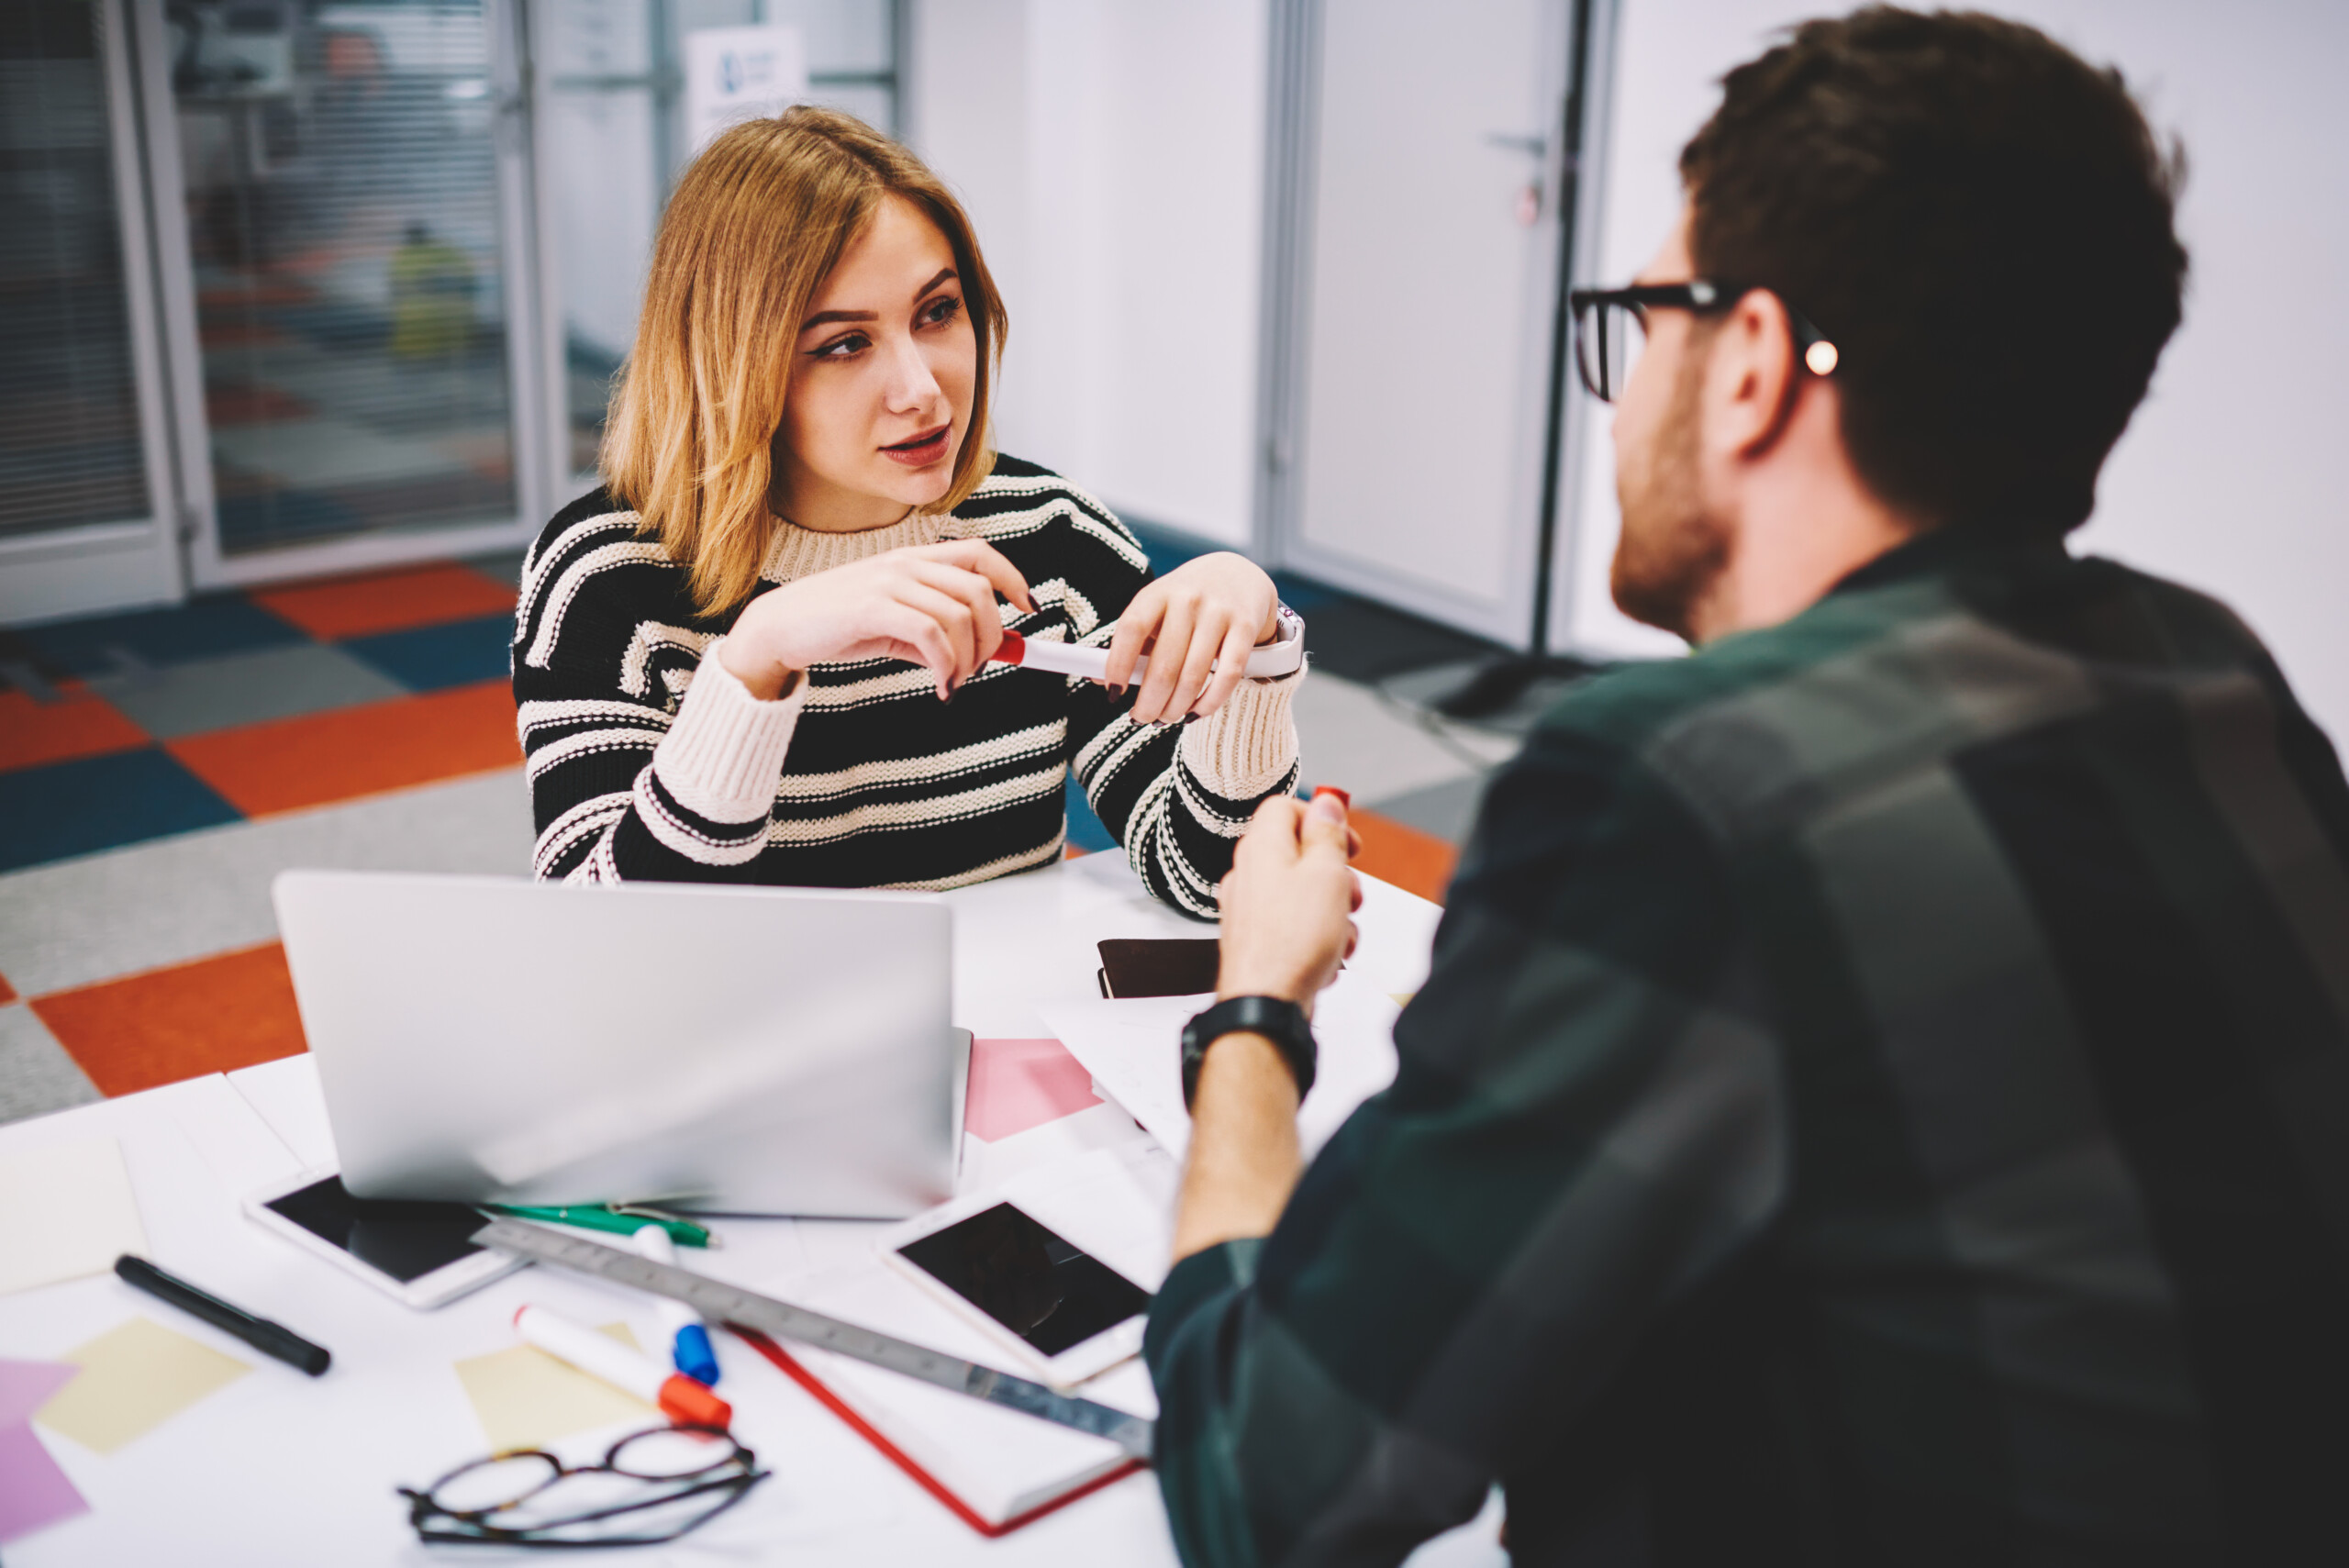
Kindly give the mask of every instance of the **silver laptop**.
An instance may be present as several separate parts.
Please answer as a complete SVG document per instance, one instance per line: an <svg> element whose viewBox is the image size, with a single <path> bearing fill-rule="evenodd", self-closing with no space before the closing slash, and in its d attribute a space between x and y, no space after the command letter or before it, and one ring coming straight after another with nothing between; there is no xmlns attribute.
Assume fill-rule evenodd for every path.
<svg viewBox="0 0 2349 1568"><path fill-rule="evenodd" d="M927 895L655 885L574 887L494 878L293 870L277 877L273 893L304 1027L315 1056L346 1186L357 1196L552 1205L629 1200L706 1212L878 1218L907 1217L951 1196L968 1065L968 1036L950 1027L952 914Z"/></svg>

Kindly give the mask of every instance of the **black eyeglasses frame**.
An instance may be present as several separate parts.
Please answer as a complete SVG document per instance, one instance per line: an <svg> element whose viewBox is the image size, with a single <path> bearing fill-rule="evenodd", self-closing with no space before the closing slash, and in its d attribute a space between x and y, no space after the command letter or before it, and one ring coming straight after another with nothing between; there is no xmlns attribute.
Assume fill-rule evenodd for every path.
<svg viewBox="0 0 2349 1568"><path fill-rule="evenodd" d="M1719 314L1758 287L1718 280L1692 279L1685 283L1636 284L1615 288L1584 288L1569 291L1568 300L1573 318L1577 374L1586 391L1603 402L1612 402L1617 390L1608 346L1607 317L1609 311L1622 309L1632 316L1644 332L1647 310L1663 308L1684 309L1698 315ZM1808 373L1831 375L1839 358L1835 346L1799 311L1781 299L1795 337L1798 360ZM1814 353L1816 345L1826 344L1824 354Z"/></svg>
<svg viewBox="0 0 2349 1568"><path fill-rule="evenodd" d="M571 1466L542 1450L509 1450L458 1467L422 1491L406 1487L396 1489L410 1504L410 1523L422 1542L491 1545L551 1550L591 1550L659 1544L679 1539L732 1507L773 1473L757 1468L755 1453L722 1429L693 1426L654 1428L627 1435L613 1444L597 1465ZM651 1485L674 1487L640 1499L521 1529L495 1525L487 1517L515 1507L573 1475L608 1473ZM489 1508L452 1509L434 1501L435 1495L461 1476L482 1466L523 1458L545 1459L551 1472L545 1481L518 1496ZM700 1470L675 1476L650 1476L629 1471L617 1462L630 1442L680 1429L725 1440L729 1451ZM551 1538L552 1532L720 1492L731 1494L672 1531L581 1540ZM446 1519L453 1529L435 1524L435 1519ZM719 1469L733 1473L712 1476Z"/></svg>

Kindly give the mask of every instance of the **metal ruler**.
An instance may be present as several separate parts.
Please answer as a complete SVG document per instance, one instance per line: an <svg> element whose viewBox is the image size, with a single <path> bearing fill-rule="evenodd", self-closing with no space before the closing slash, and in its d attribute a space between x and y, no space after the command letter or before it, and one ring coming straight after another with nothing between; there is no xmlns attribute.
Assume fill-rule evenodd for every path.
<svg viewBox="0 0 2349 1568"><path fill-rule="evenodd" d="M497 1218L472 1237L475 1244L534 1262L567 1268L622 1285L685 1302L713 1322L730 1323L865 1362L927 1383L1114 1441L1131 1458L1151 1460L1153 1425L1149 1419L805 1309L680 1268L653 1262L630 1251L518 1219Z"/></svg>

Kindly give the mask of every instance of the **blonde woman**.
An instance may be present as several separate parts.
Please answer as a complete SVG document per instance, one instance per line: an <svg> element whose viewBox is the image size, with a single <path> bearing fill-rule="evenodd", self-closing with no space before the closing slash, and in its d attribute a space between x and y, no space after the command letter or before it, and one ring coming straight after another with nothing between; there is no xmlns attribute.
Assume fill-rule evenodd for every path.
<svg viewBox="0 0 2349 1568"><path fill-rule="evenodd" d="M534 869L543 878L952 888L1060 859L1070 769L1155 896L1203 918L1256 803L1294 787L1297 744L1288 705L1303 672L1272 682L1243 678L1248 651L1284 634L1273 583L1241 556L1208 554L1154 579L1133 535L1095 499L1048 471L993 452L986 419L1007 318L963 209L918 159L846 115L801 107L721 134L682 177L658 236L637 341L615 398L600 489L558 514L525 563L513 677L539 833ZM1108 647L1108 686L987 662L1006 631Z"/></svg>

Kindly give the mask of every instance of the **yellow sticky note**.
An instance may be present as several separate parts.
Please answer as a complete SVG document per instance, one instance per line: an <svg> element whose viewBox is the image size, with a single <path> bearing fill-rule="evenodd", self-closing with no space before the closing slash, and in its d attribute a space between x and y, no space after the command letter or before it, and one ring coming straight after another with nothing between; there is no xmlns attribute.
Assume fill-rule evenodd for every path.
<svg viewBox="0 0 2349 1568"><path fill-rule="evenodd" d="M107 1456L191 1405L249 1373L250 1366L143 1317L137 1317L57 1359L82 1367L82 1372L35 1414L39 1425Z"/></svg>
<svg viewBox="0 0 2349 1568"><path fill-rule="evenodd" d="M453 1367L473 1407L493 1451L541 1447L572 1434L625 1421L658 1421L657 1408L529 1344L518 1344L508 1349L458 1362ZM635 1349L638 1343L626 1324L604 1324L599 1330Z"/></svg>

